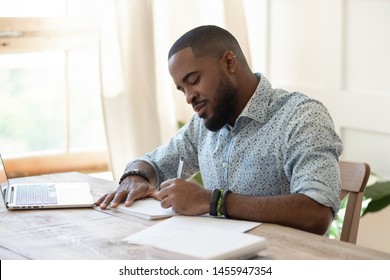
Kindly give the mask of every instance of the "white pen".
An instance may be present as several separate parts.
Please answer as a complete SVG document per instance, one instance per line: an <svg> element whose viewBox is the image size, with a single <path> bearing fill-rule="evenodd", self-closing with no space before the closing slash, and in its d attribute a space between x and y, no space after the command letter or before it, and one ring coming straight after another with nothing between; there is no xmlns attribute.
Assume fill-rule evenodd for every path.
<svg viewBox="0 0 390 280"><path fill-rule="evenodd" d="M178 169L177 172L177 178L181 178L183 169L184 161L183 157L180 158Z"/></svg>

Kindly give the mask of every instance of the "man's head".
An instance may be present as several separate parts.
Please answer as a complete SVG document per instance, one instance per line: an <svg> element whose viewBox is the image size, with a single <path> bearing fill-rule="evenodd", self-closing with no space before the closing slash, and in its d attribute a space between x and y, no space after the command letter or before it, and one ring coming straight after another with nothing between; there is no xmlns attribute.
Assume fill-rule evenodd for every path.
<svg viewBox="0 0 390 280"><path fill-rule="evenodd" d="M241 60L244 56L237 40L231 33L224 29L217 26L211 25L206 25L195 28L189 31L180 37L172 46L168 54L168 60L175 54L180 51L186 48L191 48L193 53L196 58L201 57L207 56L214 57L221 57L227 51L233 51Z"/></svg>
<svg viewBox="0 0 390 280"><path fill-rule="evenodd" d="M205 126L210 130L214 131L218 130L228 123L233 125L236 118L242 109L237 107L238 95L238 89L236 83L237 77L235 77L239 64L247 66L245 58L237 41L228 31L216 26L201 26L187 32L176 41L171 48L168 56L170 73L178 89L184 93L188 104L191 104L200 117L205 120Z"/></svg>

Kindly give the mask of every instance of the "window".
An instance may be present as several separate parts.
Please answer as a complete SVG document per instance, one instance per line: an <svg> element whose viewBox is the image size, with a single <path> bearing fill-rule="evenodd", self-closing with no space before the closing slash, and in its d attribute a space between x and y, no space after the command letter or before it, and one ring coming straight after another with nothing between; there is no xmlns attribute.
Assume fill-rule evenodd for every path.
<svg viewBox="0 0 390 280"><path fill-rule="evenodd" d="M5 159L10 173L15 176L73 170L85 171L89 170L98 171L107 169L107 150L100 95L100 84L98 38L98 17L99 1L47 0L32 1L26 0L0 0L0 151Z"/></svg>

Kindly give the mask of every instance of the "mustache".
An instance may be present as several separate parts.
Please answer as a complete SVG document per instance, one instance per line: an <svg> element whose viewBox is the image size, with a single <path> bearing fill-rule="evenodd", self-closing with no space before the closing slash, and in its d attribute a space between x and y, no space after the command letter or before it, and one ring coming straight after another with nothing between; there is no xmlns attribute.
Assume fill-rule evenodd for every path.
<svg viewBox="0 0 390 280"><path fill-rule="evenodd" d="M207 100L193 100L191 104L194 110L196 111L197 108L200 104L201 106L207 102Z"/></svg>

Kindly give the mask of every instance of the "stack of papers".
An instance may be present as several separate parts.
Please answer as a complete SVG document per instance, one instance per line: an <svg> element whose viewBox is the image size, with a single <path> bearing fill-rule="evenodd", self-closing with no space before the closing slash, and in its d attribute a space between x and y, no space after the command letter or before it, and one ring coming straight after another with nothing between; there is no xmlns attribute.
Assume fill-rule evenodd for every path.
<svg viewBox="0 0 390 280"><path fill-rule="evenodd" d="M265 238L259 236L243 233L257 226L261 223L242 221L206 216L175 216L152 226L127 237L126 241L133 244L146 245L151 247L151 254L153 258L174 259L247 259L256 256L258 252L267 247Z"/></svg>
<svg viewBox="0 0 390 280"><path fill-rule="evenodd" d="M190 232L190 233L166 240L162 240L152 248L151 255L158 258L171 259L249 259L255 257L258 253L260 251L266 248L266 243L264 238L259 236L231 231L213 226L206 226L204 227Z"/></svg>

